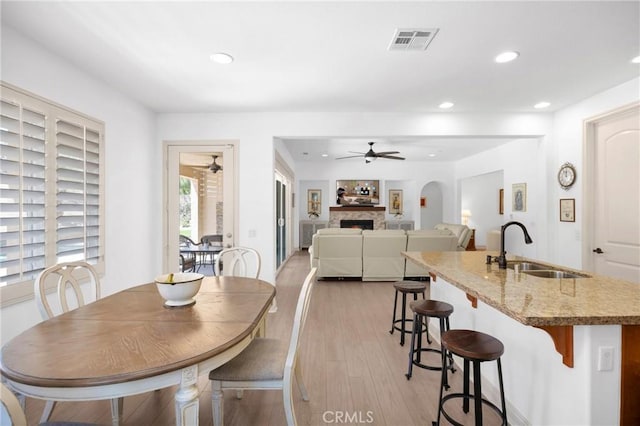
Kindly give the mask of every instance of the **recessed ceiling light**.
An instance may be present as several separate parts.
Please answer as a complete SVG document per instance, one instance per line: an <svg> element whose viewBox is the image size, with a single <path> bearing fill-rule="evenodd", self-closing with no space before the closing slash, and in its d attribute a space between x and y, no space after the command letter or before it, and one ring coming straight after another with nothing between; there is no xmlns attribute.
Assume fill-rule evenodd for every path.
<svg viewBox="0 0 640 426"><path fill-rule="evenodd" d="M635 64L640 64L640 56L637 56L630 61Z"/></svg>
<svg viewBox="0 0 640 426"><path fill-rule="evenodd" d="M515 51L507 51L501 53L495 57L495 62L500 63L505 63L510 62L516 59L519 55L519 53Z"/></svg>
<svg viewBox="0 0 640 426"><path fill-rule="evenodd" d="M428 154L428 157L434 157L437 155L435 153L432 153Z"/></svg>
<svg viewBox="0 0 640 426"><path fill-rule="evenodd" d="M321 154L322 157L328 157L328 154Z"/></svg>
<svg viewBox="0 0 640 426"><path fill-rule="evenodd" d="M455 105L451 102L447 102L449 101L445 102L444 102L439 105L439 108L444 109L448 109L454 106Z"/></svg>
<svg viewBox="0 0 640 426"><path fill-rule="evenodd" d="M215 62L219 64L229 64L233 62L234 58L230 55L226 53L219 52L211 55L210 58L213 62Z"/></svg>
<svg viewBox="0 0 640 426"><path fill-rule="evenodd" d="M550 103L548 102L540 102L536 104L535 103L534 108L539 109L541 109L546 108L550 106Z"/></svg>

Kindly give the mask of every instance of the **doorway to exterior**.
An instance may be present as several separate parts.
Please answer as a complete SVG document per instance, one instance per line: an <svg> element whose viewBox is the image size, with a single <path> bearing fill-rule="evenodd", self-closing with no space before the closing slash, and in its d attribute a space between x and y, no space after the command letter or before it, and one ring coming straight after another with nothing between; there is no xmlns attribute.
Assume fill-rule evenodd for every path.
<svg viewBox="0 0 640 426"><path fill-rule="evenodd" d="M275 177L275 228L276 232L275 239L276 244L275 249L276 254L275 259L276 263L275 268L276 272L280 269L285 261L292 252L293 248L292 215L293 194L292 191L293 173L276 154L276 165L274 173Z"/></svg>
<svg viewBox="0 0 640 426"><path fill-rule="evenodd" d="M208 246L210 241L216 241L223 247L235 246L236 225L235 214L235 143L214 141L208 142L165 142L164 197L166 207L163 211L164 246L163 259L163 271L181 271L181 241L188 241L191 246ZM204 255L198 255L195 260L201 263L205 261ZM208 263L212 272L212 259L208 259Z"/></svg>

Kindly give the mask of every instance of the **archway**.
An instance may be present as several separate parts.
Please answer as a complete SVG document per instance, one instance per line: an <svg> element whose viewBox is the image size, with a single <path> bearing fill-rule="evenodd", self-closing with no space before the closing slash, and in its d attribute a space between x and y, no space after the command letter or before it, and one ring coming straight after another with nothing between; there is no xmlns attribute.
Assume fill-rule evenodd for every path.
<svg viewBox="0 0 640 426"><path fill-rule="evenodd" d="M420 214L420 229L433 229L436 224L443 222L443 199L441 185L437 182L430 182L423 186L421 191Z"/></svg>

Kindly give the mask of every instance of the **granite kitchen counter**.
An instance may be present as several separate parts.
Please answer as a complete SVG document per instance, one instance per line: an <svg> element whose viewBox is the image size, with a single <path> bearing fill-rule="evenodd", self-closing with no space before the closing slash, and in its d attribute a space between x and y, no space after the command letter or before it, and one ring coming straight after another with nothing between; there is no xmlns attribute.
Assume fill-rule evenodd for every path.
<svg viewBox="0 0 640 426"><path fill-rule="evenodd" d="M496 263L486 265L486 256L496 252L408 252L402 253L406 258L424 267L433 275L441 278L466 293L470 300L477 299L525 325L538 326L607 325L613 324L626 325L640 325L640 285L626 281L597 275L531 259L508 256L508 260L541 263L549 266L549 269L560 269L589 275L581 278L542 278L522 273L516 274L513 269L499 269Z"/></svg>

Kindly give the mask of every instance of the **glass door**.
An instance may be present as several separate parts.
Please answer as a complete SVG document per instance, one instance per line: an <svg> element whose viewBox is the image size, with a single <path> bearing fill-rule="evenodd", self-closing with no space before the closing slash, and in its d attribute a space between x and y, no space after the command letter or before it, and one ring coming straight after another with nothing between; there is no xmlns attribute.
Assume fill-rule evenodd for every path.
<svg viewBox="0 0 640 426"><path fill-rule="evenodd" d="M172 143L166 145L165 156L166 163L165 174L165 195L166 209L163 219L166 232L164 237L165 245L163 271L179 271L185 268L185 254L180 251L181 245L187 244L197 247L209 247L210 244L199 244L204 241L216 241L222 247L230 247L234 245L235 235L234 144L207 143L202 144L186 143ZM195 262L195 269L208 275L213 274L213 256L204 253L189 253Z"/></svg>
<svg viewBox="0 0 640 426"><path fill-rule="evenodd" d="M276 186L275 190L276 194L276 271L286 258L286 222L285 218L286 206L286 184L283 179L279 174L276 174Z"/></svg>

